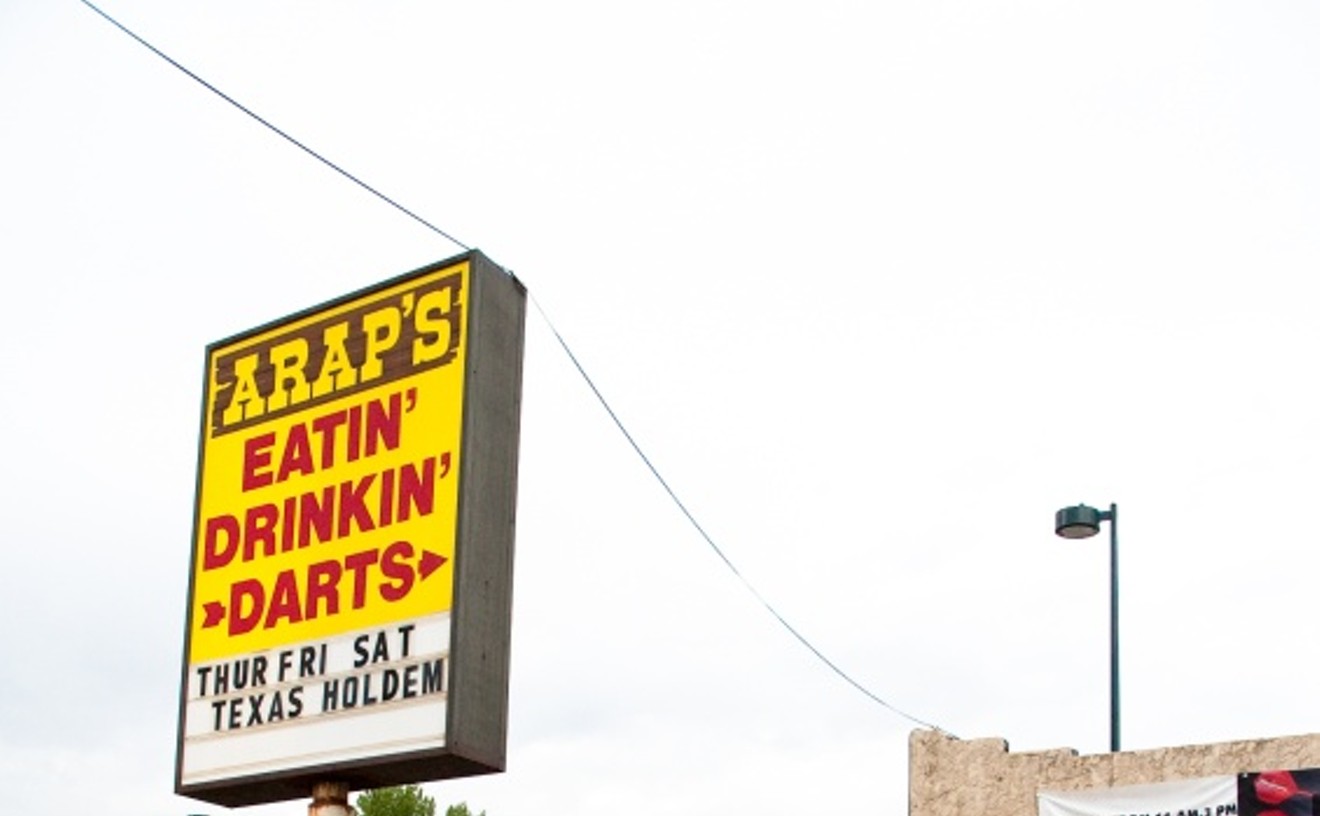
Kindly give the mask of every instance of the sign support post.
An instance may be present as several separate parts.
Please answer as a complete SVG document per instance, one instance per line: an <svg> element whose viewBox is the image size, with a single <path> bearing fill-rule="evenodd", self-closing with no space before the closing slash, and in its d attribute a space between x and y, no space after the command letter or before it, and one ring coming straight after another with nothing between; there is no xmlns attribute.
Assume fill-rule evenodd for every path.
<svg viewBox="0 0 1320 816"><path fill-rule="evenodd" d="M315 784L312 789L313 797L312 803L308 807L308 816L353 816L353 810L348 803L348 798L350 790L349 785L341 782L321 782Z"/></svg>

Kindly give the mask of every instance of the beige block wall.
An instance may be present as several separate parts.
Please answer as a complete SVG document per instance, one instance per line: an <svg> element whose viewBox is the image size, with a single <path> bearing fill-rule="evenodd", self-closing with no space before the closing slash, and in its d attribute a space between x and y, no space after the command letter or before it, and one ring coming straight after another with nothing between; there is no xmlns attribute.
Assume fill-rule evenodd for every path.
<svg viewBox="0 0 1320 816"><path fill-rule="evenodd" d="M1320 734L1081 756L1071 749L1057 749L1039 752L1009 753L1007 741L996 738L963 741L934 730L912 731L909 741L909 816L1037 816L1036 793L1040 790L1073 790L1123 786L1281 768L1295 769L1320 767Z"/></svg>

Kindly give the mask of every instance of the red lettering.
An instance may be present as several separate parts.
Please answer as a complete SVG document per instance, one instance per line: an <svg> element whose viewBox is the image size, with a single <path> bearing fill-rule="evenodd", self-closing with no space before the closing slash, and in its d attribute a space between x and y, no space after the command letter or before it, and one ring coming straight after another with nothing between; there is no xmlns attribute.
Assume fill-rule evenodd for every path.
<svg viewBox="0 0 1320 816"><path fill-rule="evenodd" d="M228 635L233 636L245 634L253 630L260 620L265 604L265 591L261 583L254 579L245 579L231 585Z"/></svg>
<svg viewBox="0 0 1320 816"><path fill-rule="evenodd" d="M321 436L322 445L320 465L322 469L332 466L335 460L335 442L337 429L347 422L348 417L346 411L340 411L321 416L311 422L313 430Z"/></svg>
<svg viewBox="0 0 1320 816"><path fill-rule="evenodd" d="M272 556L276 553L275 527L279 520L279 511L276 505L268 503L250 508L246 513L243 538L243 561L250 561L256 558L256 546L261 543L263 556Z"/></svg>
<svg viewBox="0 0 1320 816"><path fill-rule="evenodd" d="M383 443L387 450L395 450L400 445L402 417L402 395L398 391L389 396L388 412L380 400L374 400L367 405L366 418L366 429L367 433L365 455L370 456L376 454L378 443Z"/></svg>
<svg viewBox="0 0 1320 816"><path fill-rule="evenodd" d="M355 405L348 408L349 414L347 449L347 461L357 461L361 452L361 406Z"/></svg>
<svg viewBox="0 0 1320 816"><path fill-rule="evenodd" d="M284 499L280 526L281 532L281 539L280 546L281 552L291 552L295 547L294 534L297 528L294 521L297 517L297 497L289 496Z"/></svg>
<svg viewBox="0 0 1320 816"><path fill-rule="evenodd" d="M258 469L266 467L271 463L271 447L274 443L276 435L272 432L255 436L245 440L242 481L242 490L246 491L270 485L272 481L272 474L268 471L258 473Z"/></svg>
<svg viewBox="0 0 1320 816"><path fill-rule="evenodd" d="M353 574L353 594L352 609L362 609L366 602L367 576L368 568L377 563L379 556L378 549L373 549L353 554L346 557L344 561L345 565Z"/></svg>
<svg viewBox="0 0 1320 816"><path fill-rule="evenodd" d="M399 470L398 511L398 522L408 521L414 507L421 516L432 514L435 492L435 457L428 457L423 461L420 475L414 463L407 463Z"/></svg>
<svg viewBox="0 0 1320 816"><path fill-rule="evenodd" d="M308 581L309 585L307 589L305 619L312 620L319 616L318 606L320 601L325 601L325 614L328 616L337 614L339 610L338 584L342 574L342 567L337 560L328 560L308 565Z"/></svg>
<svg viewBox="0 0 1320 816"><path fill-rule="evenodd" d="M308 475L315 471L306 426L302 424L296 424L290 430L284 448L277 480L282 482L288 479L291 474L296 473Z"/></svg>
<svg viewBox="0 0 1320 816"><path fill-rule="evenodd" d="M260 627L267 630L299 624L345 611L364 609L372 599L370 593L376 590L382 600L392 603L403 600L419 582L445 562L444 557L423 551L421 567L415 567L416 548L407 540L398 540L382 550L372 548L351 553L341 559L329 559L310 564L305 569L293 568L278 572L269 586L256 578L241 579L230 584L228 608L217 602L206 603L207 626L214 626L227 617L229 636L247 635ZM347 575L351 575L351 588L345 584Z"/></svg>
<svg viewBox="0 0 1320 816"><path fill-rule="evenodd" d="M203 571L224 567L230 563L237 551L240 538L238 523L234 516L226 514L207 519L205 532L203 562ZM220 542L222 532L224 540L223 546Z"/></svg>
<svg viewBox="0 0 1320 816"><path fill-rule="evenodd" d="M382 599L391 602L396 602L406 597L414 584L415 574L410 562L414 556L414 549L410 542L401 540L395 542L386 548L381 564L381 571L384 576L397 582L396 584L382 583L379 589Z"/></svg>
<svg viewBox="0 0 1320 816"><path fill-rule="evenodd" d="M299 602L298 584L293 570L285 570L277 576L269 607L263 627L267 629L274 628L282 618L292 623L297 623L303 620Z"/></svg>
<svg viewBox="0 0 1320 816"><path fill-rule="evenodd" d="M349 462L375 455L382 450L396 450L401 443L403 410L403 392L395 392L385 400L377 399L317 417L309 423L298 423L291 426L282 443L278 470L271 469L277 437L275 432L259 434L245 440L243 450L242 488L245 492L285 481L294 475L306 475L332 467L335 463L342 428L345 457ZM319 452L313 442L312 434L319 436Z"/></svg>
<svg viewBox="0 0 1320 816"><path fill-rule="evenodd" d="M334 498L335 492L333 487L325 487L318 503L316 493L309 492L302 495L300 503L298 546L302 548L311 544L311 537L314 533L319 543L331 540L333 533L333 524L335 503Z"/></svg>
<svg viewBox="0 0 1320 816"><path fill-rule="evenodd" d="M350 535L352 522L356 522L358 529L363 532L370 531L376 527L365 503L365 494L375 480L375 474L370 474L355 482L345 482L340 485L337 536L342 537Z"/></svg>
<svg viewBox="0 0 1320 816"><path fill-rule="evenodd" d="M377 518L380 527L388 526L393 523L395 496L395 470L385 470L380 475L381 479L380 496Z"/></svg>

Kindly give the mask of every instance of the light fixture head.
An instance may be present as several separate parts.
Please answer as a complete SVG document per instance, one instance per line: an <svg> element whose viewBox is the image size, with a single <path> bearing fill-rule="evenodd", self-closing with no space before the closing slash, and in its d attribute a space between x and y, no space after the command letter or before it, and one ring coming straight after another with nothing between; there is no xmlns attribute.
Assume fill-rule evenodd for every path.
<svg viewBox="0 0 1320 816"><path fill-rule="evenodd" d="M1099 524L1107 516L1100 511L1083 504L1061 509L1056 513L1055 532L1061 537L1072 539L1077 539L1091 537L1099 532Z"/></svg>

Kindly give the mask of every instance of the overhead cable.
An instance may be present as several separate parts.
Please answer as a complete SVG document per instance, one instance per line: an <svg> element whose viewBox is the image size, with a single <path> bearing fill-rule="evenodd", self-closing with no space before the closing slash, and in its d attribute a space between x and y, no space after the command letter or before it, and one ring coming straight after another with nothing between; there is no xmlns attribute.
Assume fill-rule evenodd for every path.
<svg viewBox="0 0 1320 816"><path fill-rule="evenodd" d="M844 671L785 619L775 607L748 581L706 531L664 478L613 409L533 294L532 301L567 357L628 443L692 527L724 564L789 634L833 672L866 697L897 715L921 726L948 733L943 729L900 710L871 691ZM441 237L467 251L472 248L344 169L275 125L161 51L88 0L79 0L121 31L220 98L351 182Z"/></svg>
<svg viewBox="0 0 1320 816"><path fill-rule="evenodd" d="M204 87L276 134L351 182L442 237L465 250L471 250L471 247L363 181L250 109L186 67L161 51L92 3L87 0L79 0L85 5L143 46Z"/></svg>

